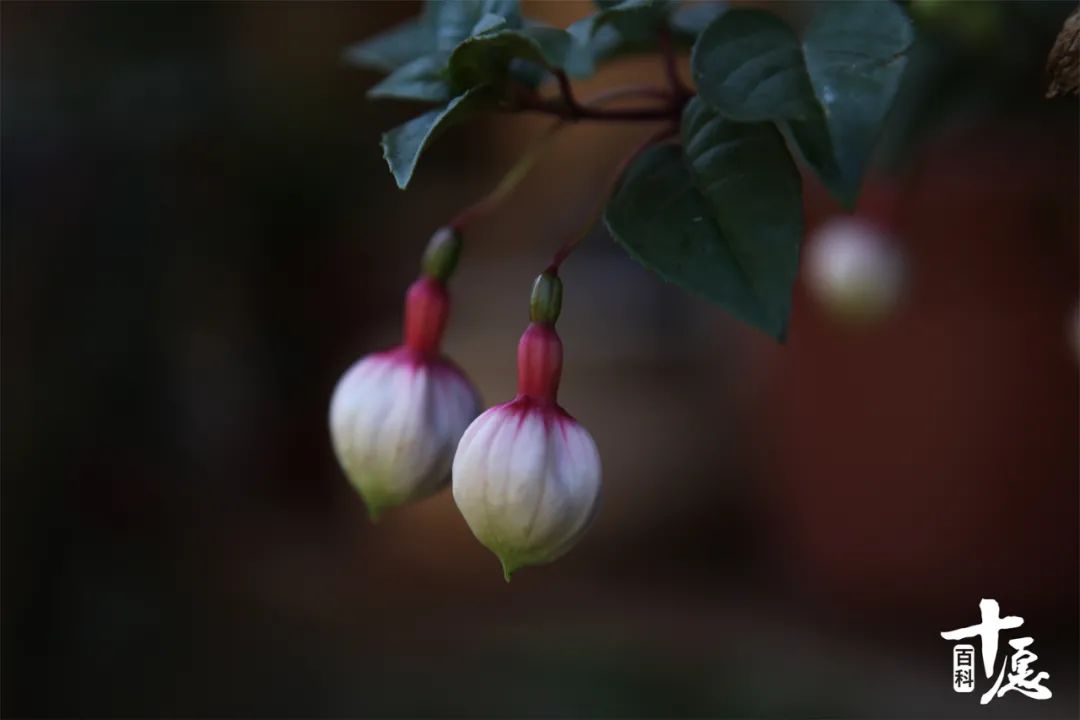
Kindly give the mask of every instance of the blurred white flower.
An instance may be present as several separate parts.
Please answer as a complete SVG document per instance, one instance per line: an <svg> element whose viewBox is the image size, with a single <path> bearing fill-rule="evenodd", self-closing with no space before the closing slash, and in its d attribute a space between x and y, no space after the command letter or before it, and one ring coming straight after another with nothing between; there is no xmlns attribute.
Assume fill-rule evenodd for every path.
<svg viewBox="0 0 1080 720"><path fill-rule="evenodd" d="M844 321L871 322L881 319L895 309L904 290L906 271L902 252L893 239L875 223L856 217L837 217L826 222L811 235L806 250L806 279L811 294L834 316Z"/></svg>

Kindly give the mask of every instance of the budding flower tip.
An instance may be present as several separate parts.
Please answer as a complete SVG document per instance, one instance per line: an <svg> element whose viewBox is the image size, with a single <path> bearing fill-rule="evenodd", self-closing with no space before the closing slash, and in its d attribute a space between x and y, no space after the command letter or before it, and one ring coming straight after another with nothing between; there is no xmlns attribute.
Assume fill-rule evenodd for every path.
<svg viewBox="0 0 1080 720"><path fill-rule="evenodd" d="M530 299L530 318L532 322L552 327L561 313L562 293L562 283L558 276L557 271L549 268L539 275L534 282Z"/></svg>
<svg viewBox="0 0 1080 720"><path fill-rule="evenodd" d="M431 238L422 258L421 265L423 272L434 279L444 282L451 276L455 269L459 258L462 242L460 230L452 225L438 229Z"/></svg>

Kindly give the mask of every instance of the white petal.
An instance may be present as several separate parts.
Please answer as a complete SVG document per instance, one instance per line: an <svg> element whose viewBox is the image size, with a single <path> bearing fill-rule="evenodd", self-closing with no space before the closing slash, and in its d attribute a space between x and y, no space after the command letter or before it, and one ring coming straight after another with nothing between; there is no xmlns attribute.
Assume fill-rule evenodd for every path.
<svg viewBox="0 0 1080 720"><path fill-rule="evenodd" d="M601 472L599 455L589 434L578 423L548 407L525 407L515 404L489 409L468 428L459 445L453 468L454 499L477 539L501 557L508 572L521 565L547 562L566 552L581 536L595 512L599 493Z"/></svg>
<svg viewBox="0 0 1080 720"><path fill-rule="evenodd" d="M486 465L490 449L491 439L501 426L503 408L497 407L486 411L469 425L462 437L454 457L452 475L452 488L455 501L466 520L475 533L488 533L488 515L485 498L487 493L488 476L486 470Z"/></svg>
<svg viewBox="0 0 1080 720"><path fill-rule="evenodd" d="M331 403L330 422L335 453L350 479L363 495L373 514L381 509L426 496L441 487L448 477L454 448L478 405L478 400L468 382L454 371L385 354L363 358L347 372L336 389Z"/></svg>

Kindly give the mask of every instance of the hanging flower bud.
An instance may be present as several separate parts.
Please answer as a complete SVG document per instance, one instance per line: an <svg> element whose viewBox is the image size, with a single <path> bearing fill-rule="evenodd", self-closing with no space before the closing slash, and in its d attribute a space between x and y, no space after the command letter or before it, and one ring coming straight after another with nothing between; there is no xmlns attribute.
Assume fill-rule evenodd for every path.
<svg viewBox="0 0 1080 720"><path fill-rule="evenodd" d="M842 320L867 323L881 319L894 309L901 297L905 276L903 257L895 242L875 223L855 217L838 217L827 221L813 234L807 246L807 282L810 291L829 312Z"/></svg>
<svg viewBox="0 0 1080 720"><path fill-rule="evenodd" d="M531 322L518 344L518 394L514 400L487 410L469 426L461 440L453 464L453 494L456 503L477 539L500 558L506 580L519 567L551 562L568 551L583 535L597 507L602 469L597 448L589 433L557 404L556 396L562 368L562 345L554 327L561 305L561 281L550 271L538 276L530 305Z"/></svg>
<svg viewBox="0 0 1080 720"><path fill-rule="evenodd" d="M363 357L349 368L336 387L330 406L330 428L334 450L341 467L363 498L373 519L389 508L426 497L443 487L448 481L454 450L464 430L481 409L478 394L463 373L440 353L440 341L449 313L450 304L445 282L454 269L461 242L456 232L445 227L434 235L423 260L423 272L406 293L403 345Z"/></svg>

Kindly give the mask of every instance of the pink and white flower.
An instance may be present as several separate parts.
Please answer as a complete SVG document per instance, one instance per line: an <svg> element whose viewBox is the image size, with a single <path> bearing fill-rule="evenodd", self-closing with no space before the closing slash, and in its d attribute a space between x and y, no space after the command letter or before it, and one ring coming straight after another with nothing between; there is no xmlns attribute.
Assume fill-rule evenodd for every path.
<svg viewBox="0 0 1080 720"><path fill-rule="evenodd" d="M566 553L584 534L597 508L601 479L601 461L595 444L589 433L557 403L556 396L562 368L562 344L552 324L554 318L538 321L537 314L522 336L518 348L518 393L513 401L488 409L469 426L459 444L453 465L453 495L457 505L476 538L500 558L506 579L519 567L551 562Z"/></svg>
<svg viewBox="0 0 1080 720"><path fill-rule="evenodd" d="M478 394L461 370L438 352L449 311L449 298L442 280L425 274L410 287L406 300L404 344L390 350L366 356L349 368L337 385L331 402L329 421L335 455L349 479L362 496L373 519L387 509L429 496L448 484L454 451L463 432L481 408Z"/></svg>

